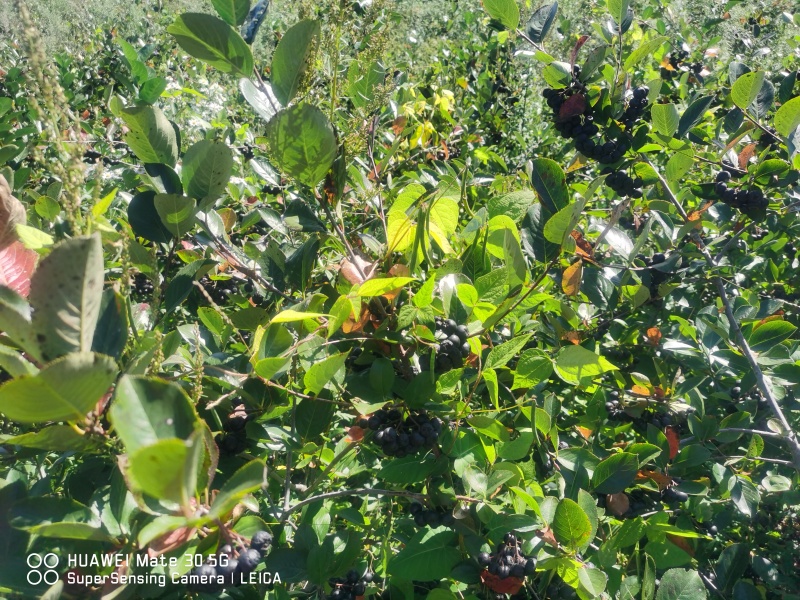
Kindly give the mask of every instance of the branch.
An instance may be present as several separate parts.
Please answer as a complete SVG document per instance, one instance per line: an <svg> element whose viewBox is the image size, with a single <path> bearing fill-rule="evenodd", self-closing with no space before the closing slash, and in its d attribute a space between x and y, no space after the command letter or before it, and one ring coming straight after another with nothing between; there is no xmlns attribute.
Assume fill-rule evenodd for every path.
<svg viewBox="0 0 800 600"><path fill-rule="evenodd" d="M349 496L358 496L362 495L371 496L386 496L407 497L416 499L422 502L427 499L427 495L403 490L393 490L360 488L360 489L342 490L320 494L301 501L283 511L280 521L284 522L290 514L297 511L306 506L315 502L338 497ZM476 503L481 502L480 500L466 496L457 495L456 499L463 502Z"/></svg>
<svg viewBox="0 0 800 600"><path fill-rule="evenodd" d="M770 431L753 430L744 428L737 428L724 428L719 430L712 439L723 433L740 433L752 435L758 435L763 437L780 438L784 437L783 435ZM693 442L696 438L694 435L681 440L679 445L684 445Z"/></svg>
<svg viewBox="0 0 800 600"><path fill-rule="evenodd" d="M750 366L756 378L758 389L766 400L771 411L781 424L784 433L778 435L787 445L792 457L791 466L800 473L800 443L779 405L753 352L746 341L739 323L735 316L722 279L716 274L717 264L706 247L696 230L692 230L692 238L703 256L710 269L710 276L716 287L718 295L723 305L734 340ZM689 216L678 201L665 179L646 156L641 155L645 161L654 169L669 201L675 206L686 222Z"/></svg>

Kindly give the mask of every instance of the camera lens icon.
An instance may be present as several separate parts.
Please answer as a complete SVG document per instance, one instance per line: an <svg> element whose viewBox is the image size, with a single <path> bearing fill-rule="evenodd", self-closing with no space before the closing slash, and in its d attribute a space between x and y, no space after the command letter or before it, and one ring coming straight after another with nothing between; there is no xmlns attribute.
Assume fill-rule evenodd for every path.
<svg viewBox="0 0 800 600"><path fill-rule="evenodd" d="M49 585L55 584L59 579L59 574L55 569L59 563L59 559L57 555L53 553L48 553L44 555L33 553L27 556L27 563L29 570L27 577L27 581L31 586L36 586L42 583Z"/></svg>

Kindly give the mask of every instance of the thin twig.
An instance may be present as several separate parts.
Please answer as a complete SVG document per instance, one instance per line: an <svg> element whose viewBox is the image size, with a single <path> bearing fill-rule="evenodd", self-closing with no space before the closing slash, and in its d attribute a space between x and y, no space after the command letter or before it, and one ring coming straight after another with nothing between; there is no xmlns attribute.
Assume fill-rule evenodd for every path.
<svg viewBox="0 0 800 600"><path fill-rule="evenodd" d="M697 231L693 229L692 237L699 250L702 254L712 273L711 278L717 289L717 293L723 305L728 322L735 342L746 359L756 378L757 386L762 395L766 400L771 411L780 423L783 430L781 437L788 446L792 459L791 465L800 473L800 443L778 403L757 360L755 355L744 337L741 327L734 314L733 309L722 279L715 273L717 265ZM647 157L642 155L644 160L654 169L668 199L677 209L686 222L689 216L680 204L664 178Z"/></svg>
<svg viewBox="0 0 800 600"><path fill-rule="evenodd" d="M305 506L320 501L333 498L347 496L384 496L407 497L423 501L428 497L424 494L400 490L391 490L362 488L358 489L342 490L323 493L303 500L291 507L285 510L281 516L280 522L284 522L290 514L299 510ZM481 502L481 500L465 496L457 495L456 499L463 502L476 503Z"/></svg>

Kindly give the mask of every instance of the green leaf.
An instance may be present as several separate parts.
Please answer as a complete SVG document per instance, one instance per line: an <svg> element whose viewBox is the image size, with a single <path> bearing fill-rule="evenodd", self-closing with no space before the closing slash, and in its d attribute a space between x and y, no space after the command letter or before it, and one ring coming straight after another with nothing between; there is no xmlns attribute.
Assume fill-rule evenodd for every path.
<svg viewBox="0 0 800 600"><path fill-rule="evenodd" d="M431 454L427 454L422 458L415 456L409 456L401 458L397 458L390 461L384 461L383 465L375 476L380 480L390 483L404 485L421 482L431 475L437 466L436 458Z"/></svg>
<svg viewBox="0 0 800 600"><path fill-rule="evenodd" d="M710 106L714 98L713 96L703 96L692 102L681 117L679 122L679 126L676 134L678 138L682 138L687 132L699 122L705 112Z"/></svg>
<svg viewBox="0 0 800 600"><path fill-rule="evenodd" d="M173 237L171 232L163 224L156 208L154 200L156 195L155 191L148 190L140 193L134 196L128 206L128 221L135 235L154 242L161 243L169 242Z"/></svg>
<svg viewBox="0 0 800 600"><path fill-rule="evenodd" d="M663 574L661 578L661 582L656 594L656 600L703 600L708 596L704 585L699 575L696 571L687 569L670 569Z"/></svg>
<svg viewBox="0 0 800 600"><path fill-rule="evenodd" d="M25 299L8 287L0 285L0 330L21 348L27 352L36 360L41 360L41 355L31 323L30 307Z"/></svg>
<svg viewBox="0 0 800 600"><path fill-rule="evenodd" d="M488 354L484 368L486 369L502 367L518 354L531 338L531 334L525 334L512 339L509 341L494 347Z"/></svg>
<svg viewBox="0 0 800 600"><path fill-rule="evenodd" d="M24 530L34 535L51 538L57 538L83 540L92 540L110 542L114 539L103 530L100 520L88 507L73 500L65 498L47 497L32 497L18 503L11 507L8 513L8 522L12 527Z"/></svg>
<svg viewBox="0 0 800 600"><path fill-rule="evenodd" d="M304 377L304 383L306 390L310 391L313 395L319 394L326 385L338 374L343 370L345 361L349 352L344 352L332 355L314 364L309 368Z"/></svg>
<svg viewBox="0 0 800 600"><path fill-rule="evenodd" d="M314 399L304 399L298 404L296 414L296 427L297 435L303 440L311 440L316 438L321 434L329 429L333 417L335 412L336 405L330 402Z"/></svg>
<svg viewBox="0 0 800 600"><path fill-rule="evenodd" d="M286 31L274 51L271 65L271 82L273 91L277 99L285 106L289 104L296 94L304 74L308 59L316 39L321 31L319 21L306 19L298 22Z"/></svg>
<svg viewBox="0 0 800 600"><path fill-rule="evenodd" d="M175 237L181 237L193 229L197 210L197 204L195 200L182 195L174 194L156 194L154 198L154 205L163 226Z"/></svg>
<svg viewBox="0 0 800 600"><path fill-rule="evenodd" d="M353 61L348 70L348 95L353 104L357 108L364 108L375 99L375 92L378 87L384 83L386 76L386 70L383 65L376 61L365 66L361 61Z"/></svg>
<svg viewBox="0 0 800 600"><path fill-rule="evenodd" d="M216 519L221 518L235 508L241 499L246 495L254 492L266 485L266 466L263 460L253 460L238 469L225 483L214 498L209 511L209 516Z"/></svg>
<svg viewBox="0 0 800 600"><path fill-rule="evenodd" d="M638 45L634 51L625 59L624 68L627 72L631 70L645 58L651 58L653 55L664 43L669 41L667 37L663 36L659 36ZM618 23L622 23L622 20L617 20Z"/></svg>
<svg viewBox="0 0 800 600"><path fill-rule="evenodd" d="M91 452L94 444L77 429L69 425L54 425L44 428L39 431L27 433L15 436L0 436L0 443L28 448L58 452L76 451L81 452Z"/></svg>
<svg viewBox="0 0 800 600"><path fill-rule="evenodd" d="M164 77L155 77L148 80L139 89L138 100L146 104L153 104L158 100L166 89L168 82Z"/></svg>
<svg viewBox="0 0 800 600"><path fill-rule="evenodd" d="M740 512L747 516L751 516L755 515L760 501L760 493L753 483L743 477L737 476L731 492L731 497L734 503Z"/></svg>
<svg viewBox="0 0 800 600"><path fill-rule="evenodd" d="M715 572L717 577L716 586L722 592L730 592L736 582L747 569L750 565L750 549L747 544L735 543L728 546L722 550L717 561Z"/></svg>
<svg viewBox="0 0 800 600"><path fill-rule="evenodd" d="M309 550L307 565L310 581L321 586L332 576L343 575L357 558L362 549L362 537L355 532L346 530L325 536L321 544L313 547Z"/></svg>
<svg viewBox="0 0 800 600"><path fill-rule="evenodd" d="M213 15L201 13L185 13L176 18L175 22L167 28L168 33L174 36L179 45L190 55L225 73L234 73L248 78L253 70L253 58L250 48L241 36L226 23Z"/></svg>
<svg viewBox="0 0 800 600"><path fill-rule="evenodd" d="M102 303L104 272L103 256L100 235L96 234L90 237L77 237L59 243L39 265L31 280L30 302L33 310L32 327L44 359L51 360L72 352L87 352L91 349Z"/></svg>
<svg viewBox="0 0 800 600"><path fill-rule="evenodd" d="M572 345L562 349L557 356L555 363L557 372L565 381L576 385L586 378L595 378L608 371L617 370L617 368L606 359L580 346Z"/></svg>
<svg viewBox="0 0 800 600"><path fill-rule="evenodd" d="M277 113L280 106L268 82L253 83L251 79L241 78L239 84L239 88L245 99L258 114L267 122L271 120ZM251 165L256 163L251 162Z"/></svg>
<svg viewBox="0 0 800 600"><path fill-rule="evenodd" d="M361 297L370 297L381 296L402 287L415 280L413 277L391 277L389 278L379 278L367 280L359 286L357 293Z"/></svg>
<svg viewBox="0 0 800 600"><path fill-rule="evenodd" d="M558 9L558 1L551 4L543 5L532 14L526 26L526 34L535 43L540 44L548 34L555 20Z"/></svg>
<svg viewBox="0 0 800 600"><path fill-rule="evenodd" d="M438 580L448 576L451 570L461 559L461 554L456 543L456 534L447 528L440 528L434 529L423 529L407 542L404 548L390 560L388 568L389 574L399 579L430 581Z"/></svg>
<svg viewBox="0 0 800 600"><path fill-rule="evenodd" d="M621 452L612 455L600 462L595 469L592 479L592 485L596 493L613 494L624 491L634 480L639 469L639 458L633 453Z"/></svg>
<svg viewBox="0 0 800 600"><path fill-rule="evenodd" d="M653 125L658 133L667 137L672 137L677 130L680 118L676 105L670 103L668 104L653 104L651 108L651 113Z"/></svg>
<svg viewBox="0 0 800 600"><path fill-rule="evenodd" d="M552 524L552 529L557 541L573 551L578 549L590 541L592 528L589 518L581 507L573 500L566 498L558 502Z"/></svg>
<svg viewBox="0 0 800 600"><path fill-rule="evenodd" d="M565 207L560 210L547 221L544 228L544 237L549 241L563 246L571 238L571 234L577 224L580 220L583 209L587 203L587 198L581 198L571 205Z"/></svg>
<svg viewBox="0 0 800 600"><path fill-rule="evenodd" d="M102 299L100 314L93 338L92 351L113 357L118 359L125 347L128 337L128 318L125 301L122 295L110 288L104 291Z"/></svg>
<svg viewBox="0 0 800 600"><path fill-rule="evenodd" d="M765 76L764 71L758 71L745 74L737 78L731 89L731 97L735 105L744 110L747 110L757 97L761 89Z"/></svg>
<svg viewBox="0 0 800 600"><path fill-rule="evenodd" d="M194 490L197 474L194 447L203 445L196 435L187 440L177 439L163 439L129 453L126 474L133 490L146 494L158 500L164 500L188 507L190 497L194 495Z"/></svg>
<svg viewBox="0 0 800 600"><path fill-rule="evenodd" d="M297 179L303 184L312 187L321 181L332 165L337 152L336 140L333 129L327 118L317 107L304 103L300 103L280 112L267 124L267 139L270 152L275 163L284 173Z"/></svg>
<svg viewBox="0 0 800 600"><path fill-rule="evenodd" d="M758 352L767 351L792 336L797 329L797 327L786 321L778 320L773 320L760 325L749 335L748 342L752 350Z"/></svg>
<svg viewBox="0 0 800 600"><path fill-rule="evenodd" d="M630 4L630 0L607 0L607 7L610 15L617 24L621 24L625 19Z"/></svg>
<svg viewBox="0 0 800 600"><path fill-rule="evenodd" d="M529 209L523 221L522 228L520 232L523 250L530 256L540 263L548 263L558 256L561 251L560 245L548 241L544 235L544 230L547 221L552 214L542 205L537 203Z"/></svg>
<svg viewBox="0 0 800 600"><path fill-rule="evenodd" d="M226 143L209 140L201 140L190 147L186 152L182 161L181 178L185 194L199 201L206 199L215 200L223 194L230 179L233 168L233 158L232 151Z"/></svg>
<svg viewBox="0 0 800 600"><path fill-rule="evenodd" d="M229 24L235 26L240 26L245 20L250 10L250 0L211 0L215 9L222 19Z"/></svg>
<svg viewBox="0 0 800 600"><path fill-rule="evenodd" d="M167 288L165 295L165 309L168 313L173 310L183 302L195 288L192 282L198 279L217 263L209 259L203 259L194 261L182 267L172 278Z"/></svg>
<svg viewBox="0 0 800 600"><path fill-rule="evenodd" d="M542 205L553 215L569 203L569 193L566 183L566 177L564 171L558 163L550 159L542 158L532 160L531 182Z"/></svg>
<svg viewBox="0 0 800 600"><path fill-rule="evenodd" d="M134 452L140 448L154 444L160 440L174 438L182 440L188 439L193 433L198 417L190 400L185 391L177 384L157 379L124 375L118 382L109 412L109 417L119 437L125 446L128 453Z"/></svg>
<svg viewBox="0 0 800 600"><path fill-rule="evenodd" d="M498 21L508 29L513 30L519 26L520 20L520 14L519 9L515 0L483 0L484 7L490 17Z"/></svg>
<svg viewBox="0 0 800 600"><path fill-rule="evenodd" d="M536 196L532 191L526 190L522 190L499 196L494 196L488 199L487 206L490 219L500 215L504 215L510 218L515 222L518 222L524 218L528 210L536 201Z"/></svg>
<svg viewBox="0 0 800 600"><path fill-rule="evenodd" d="M162 111L156 107L150 106L136 106L122 109L119 116L124 120L129 130L124 136L125 141L140 160L145 163L164 163L174 168L178 157L179 151L175 130Z"/></svg>
<svg viewBox="0 0 800 600"><path fill-rule="evenodd" d="M530 388L549 378L553 371L553 363L551 359L544 351L536 349L529 349L524 351L520 354L514 374L512 390Z"/></svg>

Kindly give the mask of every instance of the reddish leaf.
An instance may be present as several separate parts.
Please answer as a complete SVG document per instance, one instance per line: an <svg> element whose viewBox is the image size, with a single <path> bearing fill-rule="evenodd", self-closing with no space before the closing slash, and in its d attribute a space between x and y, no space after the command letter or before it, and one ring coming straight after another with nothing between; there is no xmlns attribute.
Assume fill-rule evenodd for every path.
<svg viewBox="0 0 800 600"><path fill-rule="evenodd" d="M649 470L640 470L637 474L637 479L649 479L656 483L661 491L662 490L666 489L672 485L673 481L671 477L660 472Z"/></svg>
<svg viewBox="0 0 800 600"><path fill-rule="evenodd" d="M156 557L176 549L183 545L193 538L196 532L196 528L181 527L166 534L152 541L148 547L148 555L151 557Z"/></svg>
<svg viewBox="0 0 800 600"><path fill-rule="evenodd" d="M575 94L566 99L566 100L560 108L558 118L559 121L565 121L575 116L583 114L587 107L587 102L585 96L582 94Z"/></svg>
<svg viewBox="0 0 800 600"><path fill-rule="evenodd" d="M542 540L556 548L558 548L558 543L554 536L552 531L548 526L538 532L538 535Z"/></svg>
<svg viewBox="0 0 800 600"><path fill-rule="evenodd" d="M747 165L752 157L754 156L756 149L756 143L751 143L746 146L739 155L738 160L739 167L742 171L747 169Z"/></svg>
<svg viewBox="0 0 800 600"><path fill-rule="evenodd" d="M679 445L680 441L679 436L676 430L671 427L667 427L664 432L669 444L670 452L670 460L674 459L677 455L679 451Z"/></svg>
<svg viewBox="0 0 800 600"><path fill-rule="evenodd" d="M495 592L502 594L515 594L519 592L522 586L523 582L521 579L514 577L507 577L503 579L484 570L481 574L481 580L488 588Z"/></svg>
<svg viewBox="0 0 800 600"><path fill-rule="evenodd" d="M594 250L593 246L587 241L579 231L573 230L570 235L575 240L577 248L577 254L589 258L593 256Z"/></svg>
<svg viewBox="0 0 800 600"><path fill-rule="evenodd" d="M694 556L694 550L691 546L686 538L670 534L667 534L667 538L669 541L683 550L691 556Z"/></svg>
<svg viewBox="0 0 800 600"><path fill-rule="evenodd" d="M562 280L562 289L565 294L569 296L574 296L579 293L582 276L582 261L578 259L578 261L566 268L563 273Z"/></svg>
<svg viewBox="0 0 800 600"><path fill-rule="evenodd" d="M25 248L22 243L17 241L0 251L0 285L7 286L22 296L26 298L30 290L30 281L38 256L36 252Z"/></svg>
<svg viewBox="0 0 800 600"><path fill-rule="evenodd" d="M589 37L588 35L582 35L577 41L571 52L570 59L570 64L574 66L578 54L583 45L588 41Z"/></svg>
<svg viewBox="0 0 800 600"><path fill-rule="evenodd" d="M691 211L687 216L687 221L699 221L701 218L703 213L715 203L712 201L707 202L699 209Z"/></svg>
<svg viewBox="0 0 800 600"><path fill-rule="evenodd" d="M647 343L652 346L658 346L661 340L662 335L658 327L652 327L647 329L646 333Z"/></svg>

